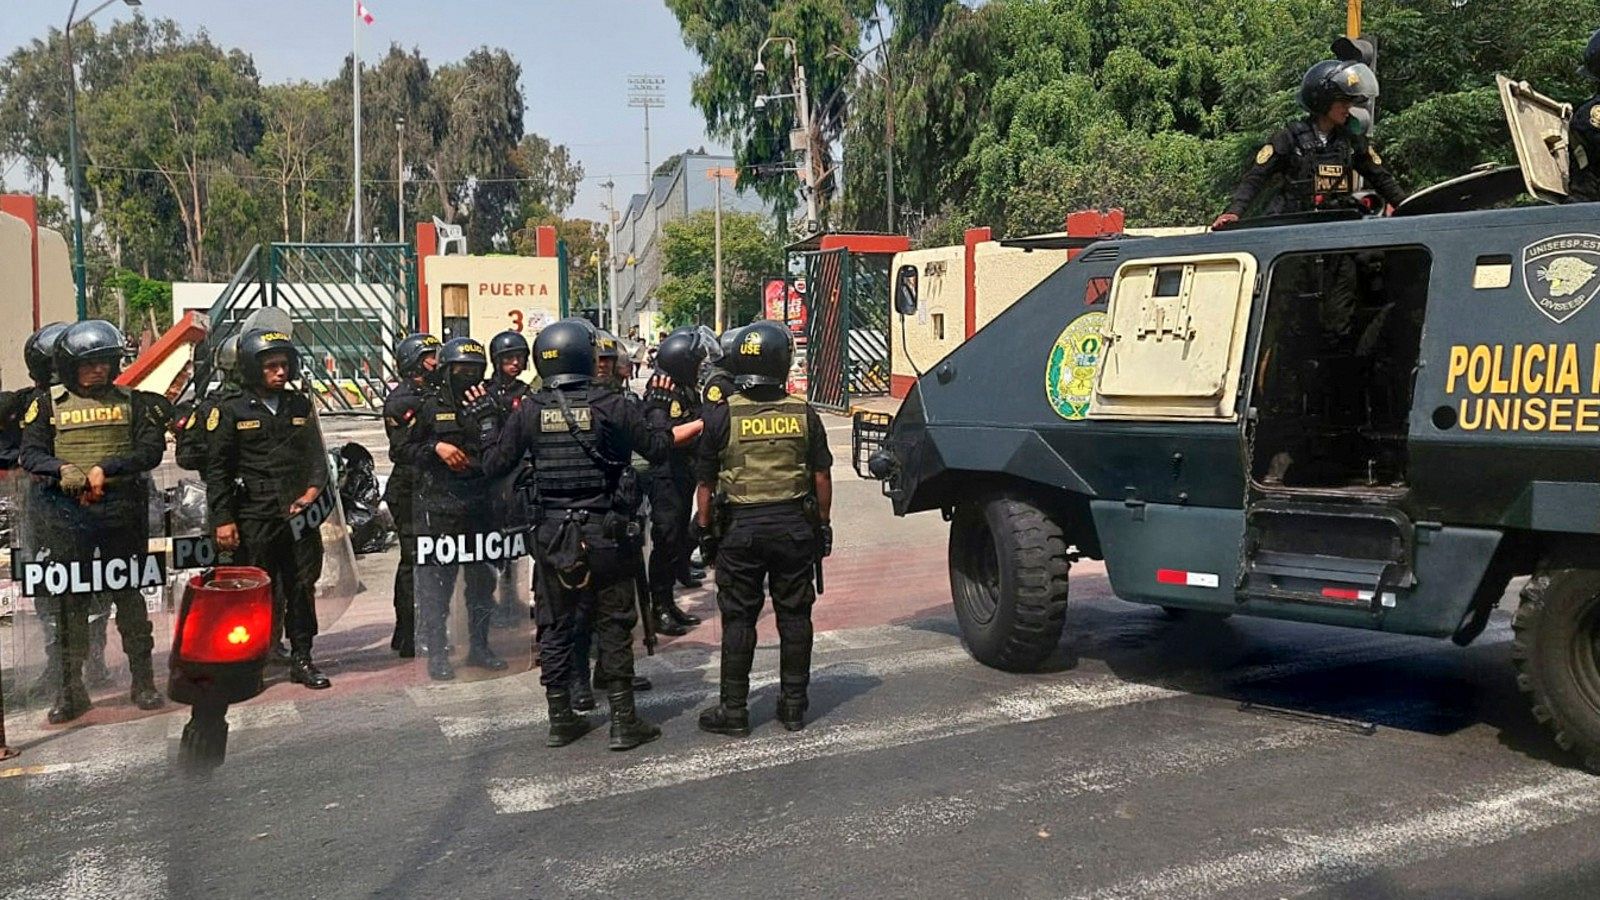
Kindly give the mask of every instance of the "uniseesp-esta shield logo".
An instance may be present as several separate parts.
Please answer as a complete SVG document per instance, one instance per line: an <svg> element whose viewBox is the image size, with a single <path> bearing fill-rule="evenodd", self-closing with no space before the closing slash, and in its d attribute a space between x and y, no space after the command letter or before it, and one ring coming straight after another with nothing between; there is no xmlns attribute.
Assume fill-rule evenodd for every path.
<svg viewBox="0 0 1600 900"><path fill-rule="evenodd" d="M1524 248L1522 256L1522 275L1527 294L1536 307L1554 322L1563 323L1582 309L1600 292L1600 236L1589 234L1567 234L1549 238Z"/></svg>

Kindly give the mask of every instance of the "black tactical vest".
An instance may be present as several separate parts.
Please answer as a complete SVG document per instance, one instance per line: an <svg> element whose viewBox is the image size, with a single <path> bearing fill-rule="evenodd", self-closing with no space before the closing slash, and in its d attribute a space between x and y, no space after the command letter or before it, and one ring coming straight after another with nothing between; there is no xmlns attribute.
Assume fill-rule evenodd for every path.
<svg viewBox="0 0 1600 900"><path fill-rule="evenodd" d="M1309 122L1302 120L1291 123L1287 128L1291 142L1291 157L1288 162L1284 187L1274 204L1274 211L1281 213L1301 212L1338 205L1353 194L1355 185L1354 148L1348 137L1338 129L1328 136L1325 144L1321 142L1315 128Z"/></svg>
<svg viewBox="0 0 1600 900"><path fill-rule="evenodd" d="M601 454L600 432L592 414L589 388L562 392L573 422L570 426L557 396L557 389L543 389L532 398L538 408L538 439L534 454L534 461L540 506L546 510L575 509L608 510L611 505L611 488L617 472L603 467L596 457Z"/></svg>

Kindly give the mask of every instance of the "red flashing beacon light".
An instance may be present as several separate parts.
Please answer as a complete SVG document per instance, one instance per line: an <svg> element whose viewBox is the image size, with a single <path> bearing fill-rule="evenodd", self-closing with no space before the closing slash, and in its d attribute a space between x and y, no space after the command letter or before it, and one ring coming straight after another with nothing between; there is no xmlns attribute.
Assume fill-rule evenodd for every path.
<svg viewBox="0 0 1600 900"><path fill-rule="evenodd" d="M213 706L241 702L261 693L262 673L270 648L272 612L272 584L270 576L258 567L220 566L192 576L187 583L180 609L172 651L168 692L174 701L195 706Z"/></svg>

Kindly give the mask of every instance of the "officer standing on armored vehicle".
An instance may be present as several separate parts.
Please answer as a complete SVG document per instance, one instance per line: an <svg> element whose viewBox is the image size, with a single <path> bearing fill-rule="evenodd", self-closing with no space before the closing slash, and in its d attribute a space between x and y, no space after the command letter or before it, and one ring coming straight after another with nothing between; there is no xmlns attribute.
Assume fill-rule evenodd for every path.
<svg viewBox="0 0 1600 900"><path fill-rule="evenodd" d="M286 633L290 643L289 680L312 689L327 689L332 683L312 661L313 642L318 629L314 599L315 585L322 571L323 549L319 528L302 515L319 497L329 481L325 454L310 397L288 386L300 376L300 355L287 333L253 329L240 339L237 368L243 392L212 407L203 423L211 442L205 472L210 522L219 552L233 552L238 563L264 569L272 579L274 600L272 639L275 654L281 653L279 639Z"/></svg>
<svg viewBox="0 0 1600 900"><path fill-rule="evenodd" d="M416 467L417 479L414 497L415 532L418 536L445 537L483 532L485 501L495 488L495 479L487 477L480 465L483 437L499 426L496 405L485 397L483 382L489 360L482 344L470 338L456 337L444 343L437 354L438 380L422 401L406 441L396 455L397 461ZM466 666L494 671L504 670L509 665L489 647L489 634L494 605L495 571L488 562L439 563L417 559L416 585L421 640L427 653L430 679L451 680L456 674L449 657L447 621L458 573L464 579L469 645Z"/></svg>
<svg viewBox="0 0 1600 900"><path fill-rule="evenodd" d="M817 594L813 578L820 559L832 554L830 453L821 419L805 400L785 391L793 349L788 329L779 322L759 321L742 329L734 366L739 390L725 405L708 408L696 457L697 511L705 555L716 562L717 599L722 618L720 703L700 713L699 726L709 732L737 736L749 735L748 692L756 639L756 625L764 600L764 588L769 582L780 641L778 720L788 731L802 730L807 706L813 632L810 614Z"/></svg>
<svg viewBox="0 0 1600 900"><path fill-rule="evenodd" d="M1386 202L1397 206L1407 196L1366 136L1371 127L1370 105L1378 96L1378 81L1369 67L1358 60L1331 59L1316 63L1305 73L1297 99L1308 116L1279 130L1260 148L1224 212L1213 223L1214 229L1238 221L1269 182L1277 181L1280 190L1267 206L1268 214L1293 213L1329 208L1355 208L1355 174L1363 175Z"/></svg>
<svg viewBox="0 0 1600 900"><path fill-rule="evenodd" d="M666 461L653 465L647 477L651 525L651 551L649 556L648 581L657 633L674 637L686 634L689 627L700 624L701 619L679 608L673 596L675 582L686 587L697 587L704 582L692 573L690 563L690 523L694 484L692 446L673 450ZM706 351L694 327L683 327L675 330L659 345L656 368L670 377L674 385L669 404L669 420L675 426L699 419L700 404L697 386L700 366Z"/></svg>
<svg viewBox="0 0 1600 900"><path fill-rule="evenodd" d="M402 380L385 400L384 418L390 458L394 465L385 487L384 499L392 513L399 539L400 559L395 575L394 602L396 622L390 646L402 659L415 657L416 612L414 582L415 554L415 528L413 498L416 486L416 467L401 461L401 449L409 438L410 431L429 389L429 381L436 368L440 342L433 334L417 333L404 338L396 347L397 370Z"/></svg>
<svg viewBox="0 0 1600 900"><path fill-rule="evenodd" d="M700 431L697 422L669 431L667 411L672 396L670 380L657 376L641 411L617 392L595 383L595 331L586 322L566 318L540 331L532 351L544 387L525 401L485 451L482 467L491 476L511 473L529 453L538 485L539 519L532 537L536 556L540 675L549 707L548 747L570 745L592 727L573 710L571 689L578 672L573 643L581 609L589 611L600 646L598 681L606 686L611 711L610 748L623 751L658 738L661 729L638 718L634 704L632 630L636 617L632 571L624 552L631 510L636 506L630 458L634 451L655 462L663 459L674 439L688 441Z"/></svg>
<svg viewBox="0 0 1600 900"><path fill-rule="evenodd" d="M25 414L21 463L45 488L33 495L38 508L29 510L38 531L38 546L57 560L124 557L148 551L148 483L143 474L158 466L164 454L168 407L158 396L115 386L125 344L121 332L107 321L87 319L63 330L55 346L55 370L64 388L33 400ZM89 646L89 614L93 607L113 608L132 676L131 700L141 709L152 710L164 704L155 686L152 661L153 631L141 592L133 589L55 598L61 673L56 699L47 716L52 724L73 720L88 710L90 702L83 680L83 666Z"/></svg>
<svg viewBox="0 0 1600 900"><path fill-rule="evenodd" d="M1600 29L1590 36L1578 73L1596 86L1596 94L1579 106L1574 112L1570 123L1568 148L1569 166L1568 197L1577 202L1600 202Z"/></svg>

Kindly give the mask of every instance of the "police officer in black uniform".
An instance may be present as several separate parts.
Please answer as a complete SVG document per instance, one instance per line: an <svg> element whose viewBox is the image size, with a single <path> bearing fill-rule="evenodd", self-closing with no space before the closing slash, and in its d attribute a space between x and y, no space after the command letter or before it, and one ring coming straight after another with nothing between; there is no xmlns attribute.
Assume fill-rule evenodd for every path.
<svg viewBox="0 0 1600 900"><path fill-rule="evenodd" d="M727 329L719 338L720 353L705 381L701 393L702 406L709 406L723 403L737 391L732 369L737 348L737 342L743 329Z"/></svg>
<svg viewBox="0 0 1600 900"><path fill-rule="evenodd" d="M1378 81L1369 67L1358 61L1333 59L1316 63L1305 73L1297 99L1309 115L1274 133L1258 152L1223 214L1213 224L1214 229L1239 220L1269 181L1278 183L1279 191L1266 208L1270 214L1302 212L1318 209L1355 206L1355 174L1362 174L1387 204L1398 205L1407 196L1366 136L1371 124L1370 104L1378 95Z"/></svg>
<svg viewBox="0 0 1600 900"><path fill-rule="evenodd" d="M38 545L59 560L109 559L147 553L149 484L145 474L159 465L164 454L169 409L163 397L114 385L124 349L123 334L107 321L87 319L63 330L55 346L55 369L63 388L33 399L25 413L21 464L44 488L32 496L29 514L38 530ZM50 723L66 722L85 713L91 704L81 675L89 646L88 616L93 608L113 608L132 677L131 699L142 709L158 709L164 701L155 687L152 662L153 630L141 592L131 589L52 598L58 617L61 676L56 699L48 713Z"/></svg>
<svg viewBox="0 0 1600 900"><path fill-rule="evenodd" d="M495 492L497 479L487 475L481 465L484 438L499 427L499 413L482 388L489 360L482 344L470 338L458 337L445 342L438 352L438 382L425 397L397 459L416 468L418 475L414 498L417 535L446 536L473 534L498 527L492 516L485 519L486 501ZM446 632L450 604L458 574L464 579L469 645L465 665L498 672L509 665L490 648L489 635L494 605L495 571L488 562L419 565L416 578L421 638L429 657L428 672L435 681L455 678Z"/></svg>
<svg viewBox="0 0 1600 900"><path fill-rule="evenodd" d="M804 728L813 634L810 612L815 601L814 571L819 559L831 554L831 455L820 418L803 398L789 395L785 389L792 353L791 335L783 323L763 320L745 327L735 354L738 391L726 404L708 408L696 460L698 517L705 554L716 562L717 599L723 622L720 703L702 712L698 724L705 731L736 736L749 735L748 694L756 640L756 625L764 601L765 585L770 585L780 642L780 692L776 716L788 731Z"/></svg>
<svg viewBox="0 0 1600 900"><path fill-rule="evenodd" d="M1600 202L1600 29L1591 35L1584 53L1583 62L1577 72L1596 86L1596 94L1582 104L1574 111L1569 128L1569 172L1568 195L1573 202Z"/></svg>
<svg viewBox="0 0 1600 900"><path fill-rule="evenodd" d="M417 333L406 337L396 346L396 362L401 381L385 400L384 413L392 469L383 498L391 511L399 538L400 558L395 577L394 600L396 622L390 646L402 659L415 657L416 611L414 581L415 557L415 524L413 498L416 487L416 467L401 461L401 449L409 438L410 430L429 390L430 379L436 368L440 342L433 334Z"/></svg>
<svg viewBox="0 0 1600 900"><path fill-rule="evenodd" d="M324 559L320 529L304 514L328 486L326 455L310 398L288 385L300 377L300 354L286 333L253 329L241 338L237 362L243 392L212 407L203 423L211 443L204 470L211 524L219 551L233 553L236 562L264 569L272 578L274 601L272 639L276 654L280 635L286 634L290 642L289 679L312 689L327 689L332 683L312 661L313 640L318 631L314 594Z"/></svg>
<svg viewBox="0 0 1600 900"><path fill-rule="evenodd" d="M180 468L201 473L209 453L209 433L204 430L204 423L212 408L244 393L237 376L238 347L242 334L228 335L218 346L213 359L213 366L220 376L220 383L175 422L175 461Z"/></svg>
<svg viewBox="0 0 1600 900"><path fill-rule="evenodd" d="M504 417L510 415L530 392L538 387L536 374L531 384L522 378L530 363L530 349L526 338L517 331L505 330L494 336L488 345L492 372L485 387ZM494 565L500 589L492 620L495 627L508 627L516 623L519 603L518 587L514 579L514 560L506 560ZM494 520L503 528L521 528L529 524L522 485L508 482L500 486L494 497Z"/></svg>
<svg viewBox="0 0 1600 900"><path fill-rule="evenodd" d="M659 737L660 728L638 718L634 704L632 630L636 620L633 579L624 551L633 499L630 457L636 451L651 461L662 460L674 438L687 441L700 431L698 421L669 431L670 380L655 378L642 410L628 403L620 393L595 383L595 332L588 323L567 318L544 328L535 339L532 353L544 386L521 405L486 451L482 466L488 474L509 474L531 453L538 488L539 520L532 535L538 581L536 588L540 673L549 706L549 747L570 745L592 726L572 708L571 688L578 671L573 644L579 609L589 611L600 649L598 681L606 686L611 710L610 748L624 751Z"/></svg>
<svg viewBox="0 0 1600 900"><path fill-rule="evenodd" d="M665 462L653 465L647 477L651 525L651 549L649 557L648 580L657 634L677 636L686 634L689 627L700 624L701 619L682 610L674 601L674 581L692 588L704 583L691 572L690 507L694 493L693 446L674 450ZM684 327L675 330L658 346L657 369L668 374L675 386L669 402L669 416L672 426L698 420L700 409L698 383L700 365L706 354L695 328Z"/></svg>

